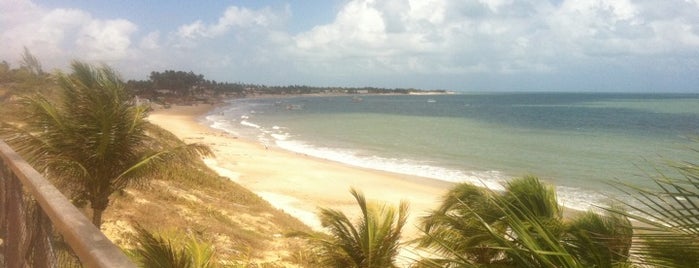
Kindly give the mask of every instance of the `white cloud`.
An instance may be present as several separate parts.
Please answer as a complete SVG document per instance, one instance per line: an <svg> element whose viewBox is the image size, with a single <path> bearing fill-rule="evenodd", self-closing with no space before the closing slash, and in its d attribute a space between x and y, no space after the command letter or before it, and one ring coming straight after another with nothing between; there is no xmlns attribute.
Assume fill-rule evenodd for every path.
<svg viewBox="0 0 699 268"><path fill-rule="evenodd" d="M393 73L406 71L426 73L451 73L475 70L494 70L501 69L501 65L488 62L512 53L513 48L517 48L517 55L524 55L523 49L534 49L515 42L517 40L528 40L526 31L530 29L523 18L487 18L483 14L507 8L512 1L482 1L484 3L435 1L368 1L358 0L349 2L338 14L333 23L316 27L295 37L299 54L312 59L311 63L324 62L342 66L340 72L344 71L354 63L357 67L366 68L368 74L376 71ZM480 15L467 15L473 12L474 8L483 10ZM313 68L309 72L319 71ZM547 68L535 68L539 70Z"/></svg>
<svg viewBox="0 0 699 268"><path fill-rule="evenodd" d="M73 57L99 61L115 61L124 59L128 56L131 43L131 36L137 29L136 25L123 19L105 20L93 18L89 13L76 9L58 9L48 10L36 5L29 1L0 1L4 14L1 20L3 30L0 34L0 40L7 45L0 53L0 57L14 61L18 61L23 47L27 47L49 68L61 67L67 65Z"/></svg>
<svg viewBox="0 0 699 268"><path fill-rule="evenodd" d="M227 8L222 17L218 20L217 24L213 25L209 30L210 34L214 36L220 35L226 33L231 27L252 27L250 26L268 27L275 23L277 15L268 9L264 9L255 11L245 8L243 8L232 6Z"/></svg>
<svg viewBox="0 0 699 268"><path fill-rule="evenodd" d="M380 47L386 38L385 27L381 13L370 3L362 1L354 1L346 5L338 14L333 24L314 27L310 32L300 34L296 39L297 44L301 49L310 50L322 49L327 48L334 49L338 47L343 47L348 50L354 47L361 49L368 47Z"/></svg>
<svg viewBox="0 0 699 268"><path fill-rule="evenodd" d="M535 0L526 2L506 0L453 1L427 0L386 1L354 0L349 2L339 11L333 23L318 26L294 38L298 54L307 62L307 72L331 72L333 65L337 72L384 73L417 72L421 73L522 72L534 73L564 71L572 65L590 64L598 58L623 64L630 57L642 58L651 55L698 49L699 11L694 7L695 13L676 11L676 4L664 1L602 0L577 1L567 0L557 3L546 0Z"/></svg>
<svg viewBox="0 0 699 268"><path fill-rule="evenodd" d="M555 11L549 22L553 32L566 44L566 49L581 56L585 56L611 58L617 55L621 57L648 57L654 55L665 55L691 50L696 51L699 47L696 41L699 27L699 10L695 7L667 4L661 4L671 2L645 1L624 1L598 0L585 2L567 1L562 4L560 9Z"/></svg>
<svg viewBox="0 0 699 268"><path fill-rule="evenodd" d="M78 49L82 50L87 59L101 61L114 61L123 59L128 55L128 51L131 45L130 37L137 29L136 25L126 20L92 20L82 27L75 42Z"/></svg>
<svg viewBox="0 0 699 268"><path fill-rule="evenodd" d="M513 0L480 0L477 2L479 2L485 5L493 12L498 12L498 10L502 7L507 5L511 5L513 2Z"/></svg>
<svg viewBox="0 0 699 268"><path fill-rule="evenodd" d="M160 43L160 33L159 31L155 31L149 33L141 39L139 47L145 50L153 50L161 48Z"/></svg>
<svg viewBox="0 0 699 268"><path fill-rule="evenodd" d="M4 1L0 1L0 9L4 11L0 13L0 22L3 25L11 25L22 24L27 22L29 18L37 16L37 12L38 6L32 2L27 0L15 0L11 1L8 0Z"/></svg>
<svg viewBox="0 0 699 268"><path fill-rule="evenodd" d="M410 18L410 20L419 22L424 21L429 24L436 25L442 24L445 18L446 8L446 1L440 0L408 0L409 5L409 9L407 11L407 18Z"/></svg>
<svg viewBox="0 0 699 268"><path fill-rule="evenodd" d="M184 39L192 40L201 37L213 38L218 37L227 33L233 28L251 28L256 27L265 28L274 26L278 26L279 21L285 18L282 14L276 13L269 9L253 10L245 8L241 8L236 6L232 6L227 8L215 24L208 25L199 20L192 23L180 26L177 31L176 35Z"/></svg>
<svg viewBox="0 0 699 268"><path fill-rule="evenodd" d="M263 83L313 83L330 84L355 78L361 81L400 81L433 76L468 77L488 76L523 77L530 75L534 77L574 76L578 71L598 72L603 65L613 71L649 68L660 73L663 68L677 68L670 65L687 66L696 74L699 45L699 0L532 0L528 1L498 0L461 1L457 0L347 0L335 10L334 18L328 23L315 26L294 35L288 32L290 22L303 19L292 13L290 7L275 9L268 7L256 9L238 6L229 6L215 18L197 18L170 31L156 28L140 34L138 24L119 18L96 18L88 12L77 9L46 9L29 1L15 0L0 0L0 40L5 46L0 55L3 59L18 60L23 45L29 47L47 66L65 64L73 58L112 62L129 74L145 74L162 68L192 70L218 80L239 79Z"/></svg>
<svg viewBox="0 0 699 268"><path fill-rule="evenodd" d="M192 39L197 37L198 36L203 35L204 31L204 27L202 22L199 20L190 24L184 25L179 27L177 33L178 36L186 39Z"/></svg>
<svg viewBox="0 0 699 268"><path fill-rule="evenodd" d="M65 42L68 37L79 28L81 24L89 20L89 15L82 11L69 9L58 9L47 11L41 9L29 2L16 1L16 5L3 6L12 16L4 16L2 20L2 27L4 30L0 34L0 38L5 47L2 51L3 58L12 59L18 59L24 45L43 58L50 55L59 55L64 53ZM4 5L8 4L3 2Z"/></svg>

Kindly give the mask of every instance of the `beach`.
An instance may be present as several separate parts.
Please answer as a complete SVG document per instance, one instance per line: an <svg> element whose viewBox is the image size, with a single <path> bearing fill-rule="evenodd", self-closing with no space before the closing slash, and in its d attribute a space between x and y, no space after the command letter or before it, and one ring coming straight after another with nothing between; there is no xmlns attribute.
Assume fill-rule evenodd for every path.
<svg viewBox="0 0 699 268"><path fill-rule="evenodd" d="M221 130L211 128L200 123L196 120L215 108L211 105L197 105L195 106L174 106L168 109L157 109L150 114L149 120L171 132L187 143L202 143L208 145L215 152L215 157L204 160L212 169L256 193L274 206L299 219L315 230L321 230L320 222L316 216L319 208L330 208L339 210L354 218L360 214L359 208L348 190L354 188L364 193L369 202L385 203L397 206L402 199L410 203L410 213L405 233L408 238L415 237L420 233L418 228L419 218L438 206L441 198L453 184L448 182L407 175L361 168L287 151L274 146L233 136Z"/></svg>
<svg viewBox="0 0 699 268"><path fill-rule="evenodd" d="M221 105L176 106L154 111L149 120L172 132L187 143L200 142L211 146L217 157L204 160L212 169L251 190L278 208L296 217L314 229L321 229L316 213L320 207L336 209L357 217L358 207L349 192L351 186L365 193L368 200L397 205L402 199L410 203L410 216L406 231L409 237L417 235L418 218L438 207L442 196L457 182L468 182L498 190L510 178L533 175L556 188L558 200L567 213L607 205L610 197L627 200L628 196L614 191L608 182L616 179L646 188L649 180L637 174L640 167L662 160L659 155L675 159L692 159L691 143L683 137L688 133L695 133L699 115L696 97L681 95L574 94L491 94L428 96L363 96L363 102L355 102L349 96L291 96L283 98L251 98L231 100Z"/></svg>

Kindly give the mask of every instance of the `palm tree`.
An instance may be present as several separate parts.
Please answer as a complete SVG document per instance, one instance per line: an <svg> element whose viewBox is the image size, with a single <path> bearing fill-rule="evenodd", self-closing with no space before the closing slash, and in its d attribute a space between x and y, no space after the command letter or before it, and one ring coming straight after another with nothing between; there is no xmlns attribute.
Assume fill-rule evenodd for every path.
<svg viewBox="0 0 699 268"><path fill-rule="evenodd" d="M431 212L428 217L423 218L423 223L425 235L420 241L420 246L431 248L444 258L432 258L428 261L435 264L446 265L450 263L472 263L490 265L501 261L504 256L502 250L496 249L497 241L493 240L488 231L488 226L500 232L505 232L505 226L497 222L505 215L491 203L490 197L492 193L485 189L471 184L462 183L455 186L446 194L440 207L436 210Z"/></svg>
<svg viewBox="0 0 699 268"><path fill-rule="evenodd" d="M407 202L401 202L397 210L392 206L367 204L364 195L353 189L349 190L356 200L362 212L362 216L353 224L344 213L337 210L322 208L319 214L322 225L330 234L313 234L303 233L297 234L310 240L313 244L324 264L330 267L382 268L387 267L396 267L395 260L399 250L401 233L407 219L408 207Z"/></svg>
<svg viewBox="0 0 699 268"><path fill-rule="evenodd" d="M102 222L102 214L108 206L110 195L144 179L166 163L175 161L184 164L201 155L212 154L208 147L197 144L186 145L180 141L164 140L157 136L163 130L146 121L147 109L134 104L118 75L108 66L94 67L85 63L73 61L71 74L57 73L57 80L60 86L55 102L43 95L26 96L22 101L22 112L25 116L20 123L12 124L4 123L0 134L38 170L43 172L52 179L77 202L89 202L92 212L92 222L99 228Z"/></svg>
<svg viewBox="0 0 699 268"><path fill-rule="evenodd" d="M458 184L445 197L441 207L423 219L424 235L419 241L421 246L431 249L439 256L423 259L418 266L438 267L611 267L625 262L631 241L630 226L625 217L602 215L590 212L569 222L564 220L557 202L555 191L552 187L542 184L536 177L529 176L508 182L505 192L496 192L468 184Z"/></svg>
<svg viewBox="0 0 699 268"><path fill-rule="evenodd" d="M136 226L136 230L137 234L136 239L139 245L134 251L136 256L143 267L154 268L208 268L217 267L215 260L215 251L212 245L201 241L190 235L185 241L179 241L168 235L156 235L140 226Z"/></svg>
<svg viewBox="0 0 699 268"><path fill-rule="evenodd" d="M577 217L565 226L565 235L563 242L568 252L576 258L583 267L625 267L631 264L629 260L630 249L632 245L633 233L632 224L627 217L617 213L612 213L608 211L603 214L588 211Z"/></svg>
<svg viewBox="0 0 699 268"><path fill-rule="evenodd" d="M616 187L631 197L634 201L622 202L628 207L630 212L616 209L610 211L639 222L633 226L636 230L638 243L635 243L631 251L639 263L656 267L699 267L699 165L691 162L682 162L669 165L671 170L664 172L659 172L659 176L652 178L656 188L643 188L628 184L617 184ZM665 175L673 171L674 175Z"/></svg>

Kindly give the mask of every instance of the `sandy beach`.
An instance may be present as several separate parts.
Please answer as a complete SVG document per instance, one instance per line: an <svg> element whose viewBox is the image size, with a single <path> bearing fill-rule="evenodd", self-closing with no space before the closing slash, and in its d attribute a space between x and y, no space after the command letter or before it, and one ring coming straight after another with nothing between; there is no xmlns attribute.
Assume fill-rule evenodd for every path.
<svg viewBox="0 0 699 268"><path fill-rule="evenodd" d="M368 200L396 205L403 199L410 203L410 215L405 235L415 237L419 232L416 225L418 218L425 215L427 211L437 207L442 196L452 184L429 179L360 168L286 151L273 146L232 136L222 131L200 124L197 119L215 107L211 105L198 105L196 106L175 106L169 109L162 109L151 112L150 121L170 131L187 143L199 142L209 145L216 155L213 159L204 159L206 163L221 175L229 178L256 193L276 207L296 217L314 229L320 230L320 223L315 214L319 207L338 209L353 217L359 213L356 203L348 191L352 187L363 191Z"/></svg>

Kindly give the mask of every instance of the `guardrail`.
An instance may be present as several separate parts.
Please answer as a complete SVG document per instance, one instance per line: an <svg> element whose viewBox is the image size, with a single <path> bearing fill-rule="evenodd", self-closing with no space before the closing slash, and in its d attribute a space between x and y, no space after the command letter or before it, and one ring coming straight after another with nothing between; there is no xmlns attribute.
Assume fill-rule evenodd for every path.
<svg viewBox="0 0 699 268"><path fill-rule="evenodd" d="M81 267L136 267L121 251L49 182L0 139L0 267Z"/></svg>

